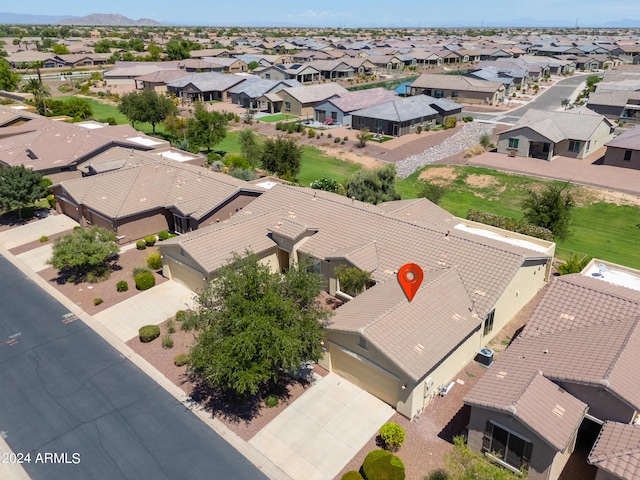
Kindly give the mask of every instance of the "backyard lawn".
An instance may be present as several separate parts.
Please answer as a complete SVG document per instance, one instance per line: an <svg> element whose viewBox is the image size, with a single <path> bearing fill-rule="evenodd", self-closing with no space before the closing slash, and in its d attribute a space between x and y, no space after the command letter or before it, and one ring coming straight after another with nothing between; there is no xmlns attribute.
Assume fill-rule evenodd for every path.
<svg viewBox="0 0 640 480"><path fill-rule="evenodd" d="M277 114L261 117L257 119L261 122L270 123L274 123L274 122L294 120L298 118L294 115L281 113Z"/></svg>

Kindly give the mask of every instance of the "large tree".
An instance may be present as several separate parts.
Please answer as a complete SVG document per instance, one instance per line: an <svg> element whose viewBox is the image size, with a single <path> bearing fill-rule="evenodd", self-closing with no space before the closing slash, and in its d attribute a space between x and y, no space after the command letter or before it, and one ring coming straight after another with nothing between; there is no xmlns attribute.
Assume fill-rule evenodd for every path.
<svg viewBox="0 0 640 480"><path fill-rule="evenodd" d="M348 179L347 186L347 196L365 202L376 204L388 201L399 200L400 196L395 189L396 166L392 164L390 164L378 170L361 170L355 173Z"/></svg>
<svg viewBox="0 0 640 480"><path fill-rule="evenodd" d="M194 374L207 384L242 397L268 391L273 388L282 373L297 369L304 361L317 361L321 355L322 327L331 314L320 305L317 298L322 288L322 278L317 274L308 271L308 264L294 265L284 274L274 273L251 252L245 252L244 256L234 255L230 263L219 269L216 276L197 297L197 307L182 324L183 329L197 329L199 334L191 350L189 363Z"/></svg>
<svg viewBox="0 0 640 480"><path fill-rule="evenodd" d="M152 126L152 133L155 134L155 129L157 124L163 122L167 117L177 114L177 108L173 100L162 94L158 94L154 89L145 89L141 92L132 92L124 95L119 106L119 110L126 115L133 126L137 122L149 122Z"/></svg>
<svg viewBox="0 0 640 480"><path fill-rule="evenodd" d="M22 209L47 195L47 191L42 182L42 175L21 165L2 169L0 169L0 204L4 211L18 210L19 218L22 218Z"/></svg>
<svg viewBox="0 0 640 480"><path fill-rule="evenodd" d="M54 239L52 257L46 262L57 269L74 276L78 279L84 278L90 272L104 266L118 254L119 250L116 240L116 233L101 227L95 226L88 229L77 228L70 234Z"/></svg>
<svg viewBox="0 0 640 480"><path fill-rule="evenodd" d="M0 59L0 90L4 90L9 92L13 92L17 87L21 79L21 76L13 71L9 63L5 59Z"/></svg>
<svg viewBox="0 0 640 480"><path fill-rule="evenodd" d="M300 171L303 148L293 137L279 136L275 138L267 138L264 142L262 152L261 162L264 169L288 180L294 180Z"/></svg>
<svg viewBox="0 0 640 480"><path fill-rule="evenodd" d="M262 147L255 132L249 128L244 128L239 135L239 142L242 155L249 161L250 165L254 168L258 167L262 156Z"/></svg>
<svg viewBox="0 0 640 480"><path fill-rule="evenodd" d="M521 206L525 220L535 225L546 228L552 231L555 238L561 240L566 239L569 235L569 226L571 215L571 209L576 205L572 195L567 191L568 183L562 184L552 183L539 192L531 190L527 191L521 202Z"/></svg>
<svg viewBox="0 0 640 480"><path fill-rule="evenodd" d="M206 148L209 153L212 147L221 142L226 137L228 126L228 121L226 117L223 113L216 111L208 111L204 103L200 102L196 102L193 117L188 119L187 124L186 137L192 145L197 145Z"/></svg>

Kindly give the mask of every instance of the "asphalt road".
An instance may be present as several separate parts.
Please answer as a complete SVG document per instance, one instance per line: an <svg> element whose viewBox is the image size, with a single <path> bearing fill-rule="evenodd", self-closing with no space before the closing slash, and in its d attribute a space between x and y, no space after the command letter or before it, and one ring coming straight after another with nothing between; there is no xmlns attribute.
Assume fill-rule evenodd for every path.
<svg viewBox="0 0 640 480"><path fill-rule="evenodd" d="M66 322L64 316L68 311L0 255L0 397L0 433L15 453L24 459L30 454L29 462L22 465L33 480L146 479L262 479L266 477L216 433L204 424L185 407L79 320Z"/></svg>
<svg viewBox="0 0 640 480"><path fill-rule="evenodd" d="M508 112L488 113L469 112L467 113L477 119L484 120L490 120L508 123L515 123L531 108L546 110L554 110L562 106L562 100L571 96L582 83L586 82L587 75L575 75L559 81L534 98L534 100L523 106Z"/></svg>

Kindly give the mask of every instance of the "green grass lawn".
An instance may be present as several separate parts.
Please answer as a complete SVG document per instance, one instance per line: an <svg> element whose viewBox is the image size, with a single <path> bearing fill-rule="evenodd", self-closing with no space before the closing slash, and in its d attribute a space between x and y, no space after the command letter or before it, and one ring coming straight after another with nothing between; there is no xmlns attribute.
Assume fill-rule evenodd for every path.
<svg viewBox="0 0 640 480"><path fill-rule="evenodd" d="M298 176L298 182L302 185L308 186L313 181L324 177L334 179L341 183L345 183L349 176L358 170L362 168L359 164L344 161L324 155L320 150L314 147L305 146L303 152L301 170Z"/></svg>
<svg viewBox="0 0 640 480"><path fill-rule="evenodd" d="M280 114L276 114L268 116L261 117L257 119L255 119L261 122L270 123L272 123L280 121L287 121L297 119L297 117L293 115L281 113Z"/></svg>

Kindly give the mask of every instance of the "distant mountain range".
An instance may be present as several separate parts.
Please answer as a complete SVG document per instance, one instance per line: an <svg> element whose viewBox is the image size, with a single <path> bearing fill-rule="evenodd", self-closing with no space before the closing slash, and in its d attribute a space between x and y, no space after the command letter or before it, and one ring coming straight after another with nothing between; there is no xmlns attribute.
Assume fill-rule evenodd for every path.
<svg viewBox="0 0 640 480"><path fill-rule="evenodd" d="M91 14L84 17L41 15L6 13L0 13L0 24L6 24L57 25L102 26L161 26L161 23L151 19L143 18L136 20L130 19L118 14Z"/></svg>

